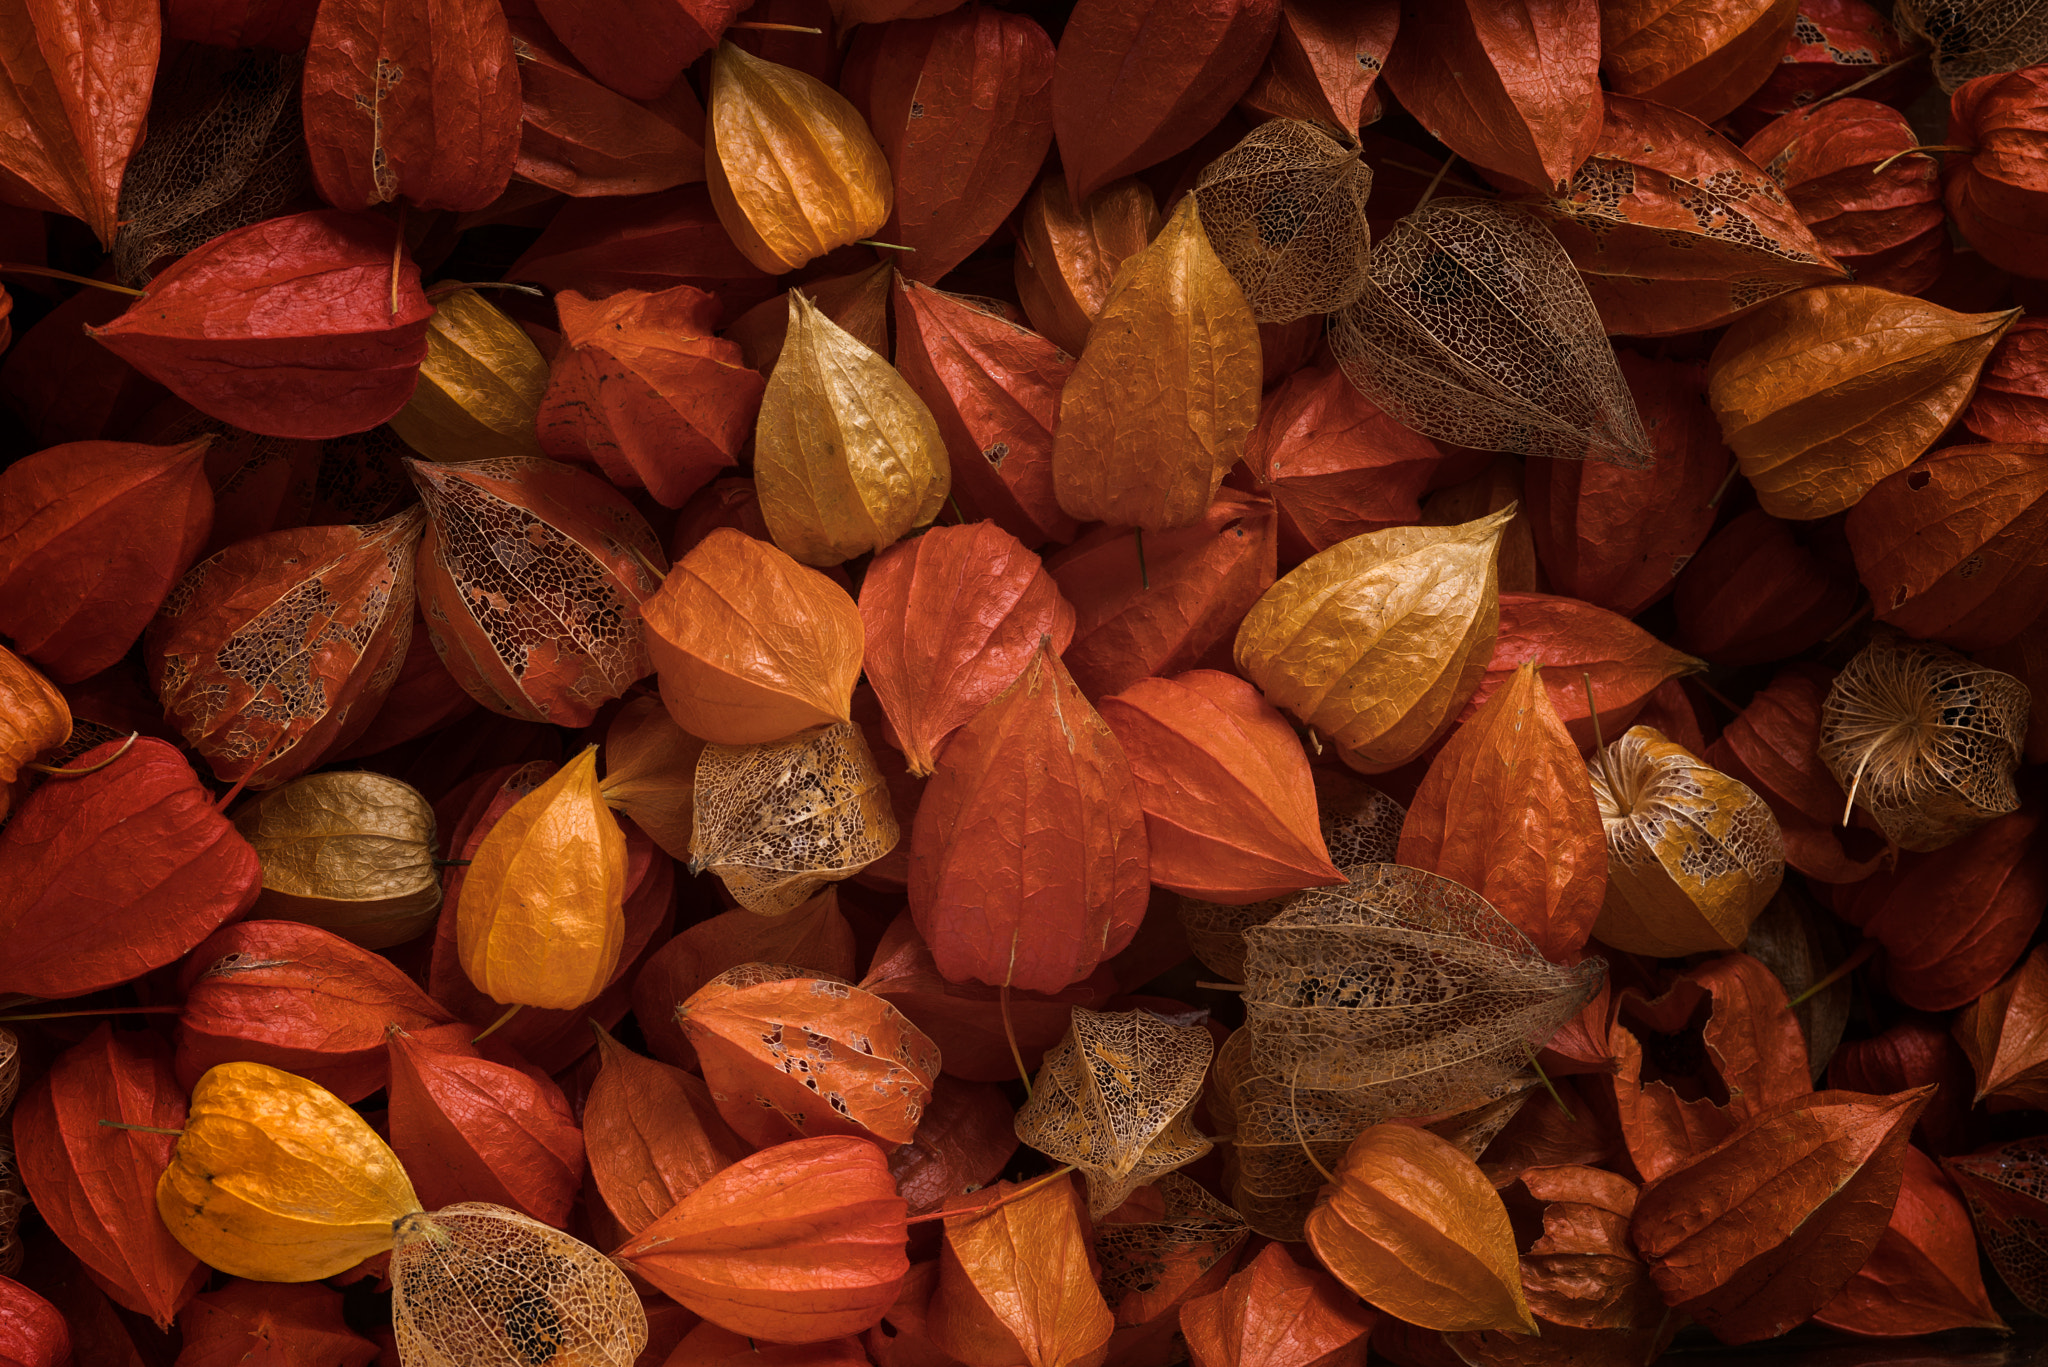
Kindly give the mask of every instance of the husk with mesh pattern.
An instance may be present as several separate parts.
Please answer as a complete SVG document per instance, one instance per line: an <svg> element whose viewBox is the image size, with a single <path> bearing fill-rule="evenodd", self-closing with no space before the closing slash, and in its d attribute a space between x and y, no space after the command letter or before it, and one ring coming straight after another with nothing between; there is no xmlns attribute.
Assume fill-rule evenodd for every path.
<svg viewBox="0 0 2048 1367"><path fill-rule="evenodd" d="M1851 660L1836 677L1823 703L1819 755L1855 805L1863 807L1892 841L1907 850L1924 852L1941 848L2020 805L2013 781L2029 724L2031 697L2028 687L2012 675L1980 667L1951 649L1882 632Z"/></svg>
<svg viewBox="0 0 2048 1367"><path fill-rule="evenodd" d="M1348 148L1309 123L1277 118L1262 124L1201 172L1196 188L1205 232L1214 251L1240 287L1259 323L1279 323L1346 308L1365 290L1370 253L1370 234L1364 210L1373 179L1357 148Z"/></svg>
<svg viewBox="0 0 2048 1367"><path fill-rule="evenodd" d="M1901 32L1931 48L1933 72L1944 93L1951 94L1961 85L1978 76L2016 70L2048 61L2048 0L1894 0L1893 17Z"/></svg>
<svg viewBox="0 0 2048 1367"><path fill-rule="evenodd" d="M1481 199L1439 199L1401 220L1373 250L1367 288L1334 319L1330 343L1346 375L1367 398L1401 422L1428 437L1477 449L1564 459L1596 458L1629 468L1647 467L1652 450L1590 295L1554 234L1531 214Z"/></svg>

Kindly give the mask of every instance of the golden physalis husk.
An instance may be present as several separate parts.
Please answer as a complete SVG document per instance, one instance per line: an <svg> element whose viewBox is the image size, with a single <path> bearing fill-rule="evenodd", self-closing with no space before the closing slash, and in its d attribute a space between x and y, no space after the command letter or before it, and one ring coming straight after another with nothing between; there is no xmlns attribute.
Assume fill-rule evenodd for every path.
<svg viewBox="0 0 2048 1367"><path fill-rule="evenodd" d="M591 746L506 812L478 845L462 884L457 910L457 942L461 965L477 989L503 1004L574 1010L592 1000L610 983L623 945L628 863L625 835L604 802L596 772L596 746Z"/></svg>
<svg viewBox="0 0 2048 1367"><path fill-rule="evenodd" d="M403 1367L480 1367L484 1364L530 1367L632 1367L648 1340L644 1309L625 1273L597 1249L509 1208L468 1201L432 1213L415 1213L398 1221L390 1264L394 1337Z"/></svg>
<svg viewBox="0 0 2048 1367"><path fill-rule="evenodd" d="M1782 837L1776 817L1764 800L1746 785L1706 765L1651 727L1637 726L1597 755L1591 765L1591 782L1608 839L1609 890L1592 934L1601 942L1632 953L1661 957L1735 950L1782 882L1785 864Z"/></svg>
<svg viewBox="0 0 2048 1367"><path fill-rule="evenodd" d="M1194 1123L1192 1108L1200 1094L1215 1044L1201 1025L1176 1026L1146 1011L1100 1012L1075 1007L1066 1038L1046 1054L1031 1095L1013 1122L1018 1139L1059 1162L1076 1165L1086 1178L1091 1217L1099 1219L1122 1204L1135 1190L1205 1155L1213 1145Z"/></svg>
<svg viewBox="0 0 2048 1367"><path fill-rule="evenodd" d="M713 870L743 908L761 915L779 915L796 908L830 882L850 877L892 850L900 837L886 782L858 725L843 722L778 742L753 746L705 746L696 773L691 871Z"/></svg>
<svg viewBox="0 0 2048 1367"><path fill-rule="evenodd" d="M1405 814L1401 804L1343 770L1319 769L1313 774L1319 811L1319 827L1331 862L1341 870L1394 860ZM1282 913L1300 893L1294 892L1246 905L1217 904L1183 896L1178 899L1179 917L1194 957L1226 982L1243 981L1246 929L1267 923Z"/></svg>
<svg viewBox="0 0 2048 1367"><path fill-rule="evenodd" d="M2015 811L2020 803L2013 781L2029 726L2031 691L2014 676L1978 666L1953 650L1884 633L1874 638L1836 677L1823 703L1819 755L1854 804L1862 806L1891 840L1905 850L1925 852L1944 847L1999 816Z"/></svg>
<svg viewBox="0 0 2048 1367"><path fill-rule="evenodd" d="M542 457L535 431L536 416L549 379L549 364L522 328L473 289L463 288L440 300L427 328L428 352L411 399L389 422L390 428L418 453L440 463L503 457Z"/></svg>
<svg viewBox="0 0 2048 1367"><path fill-rule="evenodd" d="M392 1151L354 1110L314 1082L259 1063L233 1062L209 1068L194 1087L183 1133L157 1186L157 1207L171 1234L202 1263L235 1276L261 1281L304 1282L332 1276L392 1247L394 1223L422 1209L406 1174Z"/></svg>
<svg viewBox="0 0 2048 1367"><path fill-rule="evenodd" d="M1238 670L1276 704L1336 743L1346 764L1367 774L1389 771L1416 757L1448 727L1483 678L1499 626L1497 555L1503 529L1515 514L1511 508L1453 527L1404 526L1354 536L1310 558L1268 589L1241 622L1233 651Z"/></svg>
<svg viewBox="0 0 2048 1367"><path fill-rule="evenodd" d="M1568 459L1596 458L1635 469L1649 465L1652 449L1594 303L1557 237L1533 214L1475 198L1433 201L1400 221L1373 250L1367 289L1332 321L1331 348L1354 386L1397 421L1432 439L1485 450Z"/></svg>
<svg viewBox="0 0 2048 1367"><path fill-rule="evenodd" d="M943 437L928 408L891 364L818 310L798 289L789 291L789 326L784 346L767 384L756 430L755 479L762 515L777 546L800 562L823 568L890 545L915 528L932 522L950 490L950 467Z"/></svg>
<svg viewBox="0 0 2048 1367"><path fill-rule="evenodd" d="M1062 390L1053 451L1054 490L1062 510L1075 519L1161 531L1191 526L1205 514L1225 473L1242 456L1258 415L1263 372L1257 323L1242 291L1208 242L1195 196L1186 196L1153 243L1124 263L1071 376Z"/></svg>
<svg viewBox="0 0 2048 1367"><path fill-rule="evenodd" d="M433 807L419 791L396 779L365 770L306 775L241 806L233 823L258 854L264 886L252 916L297 921L327 929L367 949L383 949L414 938L433 926L443 895L435 862L436 834Z"/></svg>
<svg viewBox="0 0 2048 1367"><path fill-rule="evenodd" d="M708 107L707 186L716 213L735 245L753 264L770 275L783 274L833 250L874 234L886 222L892 205L893 179L887 160L858 111L837 91L801 71L760 59L725 41L712 60Z"/></svg>
<svg viewBox="0 0 2048 1367"><path fill-rule="evenodd" d="M1196 189L1207 239L1242 290L1258 322L1284 323L1313 314L1335 313L1351 304L1366 287L1371 238L1364 210L1373 178L1358 149L1346 147L1310 123L1276 118L1260 125L1201 173Z"/></svg>

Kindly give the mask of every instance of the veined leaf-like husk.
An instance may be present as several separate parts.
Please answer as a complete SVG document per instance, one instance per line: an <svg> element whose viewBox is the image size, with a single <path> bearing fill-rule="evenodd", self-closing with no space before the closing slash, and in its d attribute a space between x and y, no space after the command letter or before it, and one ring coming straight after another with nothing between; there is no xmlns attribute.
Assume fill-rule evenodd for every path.
<svg viewBox="0 0 2048 1367"><path fill-rule="evenodd" d="M788 336L766 387L756 431L755 476L763 518L778 546L806 565L828 566L892 544L914 528L930 523L943 505L951 483L945 441L929 410L889 362L826 317L799 289L790 290Z"/></svg>
<svg viewBox="0 0 2048 1367"><path fill-rule="evenodd" d="M1170 1172L1153 1183L1145 1219L1098 1222L1092 1245L1101 1267L1101 1287L1113 1313L1124 1326L1177 1327L1179 1306L1222 1286L1230 1269L1222 1266L1252 1232L1237 1212L1184 1175Z"/></svg>
<svg viewBox="0 0 2048 1367"><path fill-rule="evenodd" d="M1648 464L1652 449L1589 294L1555 236L1534 216L1484 200L1438 199L1400 221L1372 251L1369 284L1335 322L1331 345L1347 376L1368 399L1404 424L1431 438L1473 448L1563 459L1597 458L1633 468Z"/></svg>
<svg viewBox="0 0 2048 1367"><path fill-rule="evenodd" d="M760 915L778 915L796 908L830 882L850 877L889 852L901 837L885 781L858 725L845 722L770 744L747 746L706 745L697 767L690 867L715 871L741 906Z"/></svg>
<svg viewBox="0 0 2048 1367"><path fill-rule="evenodd" d="M443 895L436 867L435 815L426 798L408 784L372 771L309 774L242 806L233 823L256 852L263 869L263 889L251 914L260 918L294 920L328 929L367 949L382 949L412 939L433 925Z"/></svg>
<svg viewBox="0 0 2048 1367"><path fill-rule="evenodd" d="M1350 305L1366 287L1371 241L1364 210L1373 176L1356 149L1347 149L1311 123L1277 118L1260 125L1202 172L1195 190L1207 239L1242 290L1258 323L1281 323L1319 313L1334 313Z"/></svg>
<svg viewBox="0 0 2048 1367"><path fill-rule="evenodd" d="M1887 836L1905 850L1938 850L2020 805L2013 781L2027 732L2031 699L2029 688L2011 675L1981 667L1943 646L1911 641L1886 633L1878 636L1836 676L1823 703L1818 753L1841 787L1872 816Z"/></svg>
<svg viewBox="0 0 2048 1367"><path fill-rule="evenodd" d="M887 1001L861 988L793 966L749 962L719 974L674 1008L674 1017L695 1050L714 1103L735 1132L757 1148L811 1136L839 1134L868 1139L890 1148L913 1140L940 1072L940 1048Z"/></svg>
<svg viewBox="0 0 2048 1367"><path fill-rule="evenodd" d="M459 956L465 972L478 989L501 1003L572 1010L591 1001L610 983L624 943L628 862L625 836L603 800L596 774L596 746L590 746L508 810L478 845L463 880L456 909Z"/></svg>
<svg viewBox="0 0 2048 1367"><path fill-rule="evenodd" d="M15 781L22 766L69 738L73 728L73 717L61 692L38 671L7 648L0 645L0 818L9 810L4 788Z"/></svg>
<svg viewBox="0 0 2048 1367"><path fill-rule="evenodd" d="M1060 1163L1079 1166L1088 1184L1090 1217L1099 1219L1122 1204L1135 1190L1207 1153L1212 1145L1195 1124L1191 1109L1200 1092L1215 1045L1202 1025L1175 1026L1146 1011L1096 1012L1076 1007L1068 1035L1046 1055L1029 1099L1014 1119L1017 1137Z"/></svg>
<svg viewBox="0 0 2048 1367"><path fill-rule="evenodd" d="M1345 771L1327 768L1314 771L1313 779L1318 807L1318 827L1330 860L1341 872L1359 865L1394 862L1406 814L1399 803ZM1270 922L1294 900L1299 891L1290 891L1279 896L1243 905L1222 904L1181 896L1177 911L1195 958L1226 982L1243 982L1245 949L1244 930Z"/></svg>
<svg viewBox="0 0 2048 1367"><path fill-rule="evenodd" d="M1727 329L1710 360L1708 398L1763 511L1785 519L1816 519L1846 510L1887 476L1909 465L1927 450L1968 403L1992 349L2019 314L2013 311L1969 315L1875 287L1845 284L1816 287L1771 301Z"/></svg>
<svg viewBox="0 0 2048 1367"><path fill-rule="evenodd" d="M1773 73L1793 36L1800 10L1793 0L1728 0L1710 7L1674 6L1658 0L1611 0L1600 9L1601 70L1612 90L1683 111L1705 121L1720 119L1742 104ZM1862 60L1874 64L1881 59L1866 55Z"/></svg>
<svg viewBox="0 0 2048 1367"><path fill-rule="evenodd" d="M1763 799L1742 783L1706 765L1651 727L1637 725L1601 753L1591 767L1593 791L1608 838L1608 892L1592 934L1601 942L1629 952L1661 957L1737 949L1783 880L1785 854L1777 819Z"/></svg>
<svg viewBox="0 0 2048 1367"><path fill-rule="evenodd" d="M1053 450L1054 487L1061 508L1074 519L1163 531L1190 526L1202 519L1229 467L1242 456L1257 418L1262 372L1257 323L1244 294L1208 241L1195 195L1188 195L1151 245L1124 263L1062 394Z"/></svg>
<svg viewBox="0 0 2048 1367"><path fill-rule="evenodd" d="M602 1253L564 1233L505 1207L481 1202L466 1202L401 1218L392 1235L393 1330L404 1367L463 1367L484 1361L567 1367L631 1367L647 1344L645 1311L626 1274Z"/></svg>
<svg viewBox="0 0 2048 1367"><path fill-rule="evenodd" d="M368 725L399 674L411 635L415 550L425 523L420 509L412 508L370 526L310 527L276 532L235 544L197 565L174 587L145 636L145 658L166 715L224 782L244 781L259 790L305 772Z"/></svg>
<svg viewBox="0 0 2048 1367"><path fill-rule="evenodd" d="M614 715L604 742L606 770L601 790L606 804L627 816L672 858L687 861L692 822L695 773L705 742L679 728L658 698L642 696L629 701Z"/></svg>
<svg viewBox="0 0 2048 1367"><path fill-rule="evenodd" d="M984 1367L1022 1363L1037 1367L1083 1367L1101 1361L1115 1322L1091 1268L1085 1204L1067 1176L1022 1186L1005 1182L950 1201L937 1285L928 1307L927 1327L932 1343L954 1359Z"/></svg>
<svg viewBox="0 0 2048 1367"><path fill-rule="evenodd" d="M1336 742L1346 763L1365 773L1385 772L1412 760L1445 730L1483 679L1499 624L1497 557L1500 538L1514 508L1454 527L1401 527L1361 534L1313 556L1266 591L1239 626L1234 651L1237 667L1273 702Z"/></svg>
<svg viewBox="0 0 2048 1367"><path fill-rule="evenodd" d="M1425 1329L1538 1333L1523 1292L1515 1235L1500 1196L1475 1163L1447 1141L1413 1126L1380 1125L1360 1135L1347 1153L1330 1193L1307 1219L1307 1235L1318 1256L1337 1278L1378 1308Z"/></svg>
<svg viewBox="0 0 2048 1367"><path fill-rule="evenodd" d="M641 606L642 633L660 679L661 697L675 723L690 734L719 745L749 745L780 741L808 728L850 720L851 696L862 666L864 634L858 608L828 576L800 565L775 546L730 528L716 528L680 559L659 590Z"/></svg>
<svg viewBox="0 0 2048 1367"><path fill-rule="evenodd" d="M416 461L407 463L434 525L419 555L420 608L430 639L448 670L480 704L509 717L570 727L588 726L601 705L653 670L636 621L640 607L656 590L666 562L656 536L626 498L594 474L541 458L507 458L447 465Z"/></svg>
<svg viewBox="0 0 2048 1367"><path fill-rule="evenodd" d="M2048 61L2048 32L2038 0L1896 0L1892 13L1902 32L1931 46L1934 76L1943 91L1951 95L1967 81L1985 74L2014 71Z"/></svg>
<svg viewBox="0 0 2048 1367"><path fill-rule="evenodd" d="M1194 1367L1364 1367L1367 1339L1378 1316L1320 1268L1303 1267L1279 1244L1267 1244L1217 1291L1185 1302L1180 1319Z"/></svg>
<svg viewBox="0 0 2048 1367"><path fill-rule="evenodd" d="M427 328L427 357L421 367L419 381L406 405L389 419L389 426L412 448L433 461L455 462L504 457L539 457L542 453L535 435L535 417L548 380L548 364L524 330L473 289L463 288L440 300Z"/></svg>
<svg viewBox="0 0 2048 1367"><path fill-rule="evenodd" d="M221 1271L258 1281L303 1282L329 1277L393 1246L393 1223L421 1208L395 1155L360 1116L323 1087L261 1063L224 1063L208 1070L194 1088L183 1133L157 1187L157 1207L171 1233L201 1261Z"/></svg>
<svg viewBox="0 0 2048 1367"><path fill-rule="evenodd" d="M706 181L721 224L748 260L769 275L781 274L878 231L892 208L893 180L888 162L857 110L840 94L808 74L758 58L725 41L713 56L709 89Z"/></svg>
<svg viewBox="0 0 2048 1367"><path fill-rule="evenodd" d="M1056 172L1045 178L1020 210L1015 268L1016 291L1034 328L1070 355L1079 355L1122 263L1144 249L1160 229L1162 219L1151 189L1135 177L1118 180L1090 194L1078 209L1071 199L1064 178Z"/></svg>

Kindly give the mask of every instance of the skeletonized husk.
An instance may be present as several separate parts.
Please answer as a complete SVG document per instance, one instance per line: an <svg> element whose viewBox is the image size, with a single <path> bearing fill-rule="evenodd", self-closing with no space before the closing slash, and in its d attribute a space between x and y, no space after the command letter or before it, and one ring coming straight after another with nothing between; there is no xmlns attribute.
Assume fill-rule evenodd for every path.
<svg viewBox="0 0 2048 1367"><path fill-rule="evenodd" d="M1356 149L1348 149L1312 124L1277 118L1259 126L1203 171L1196 185L1205 230L1214 250L1238 283L1259 322L1277 323L1347 308L1366 287L1371 238L1364 211L1373 176Z"/></svg>

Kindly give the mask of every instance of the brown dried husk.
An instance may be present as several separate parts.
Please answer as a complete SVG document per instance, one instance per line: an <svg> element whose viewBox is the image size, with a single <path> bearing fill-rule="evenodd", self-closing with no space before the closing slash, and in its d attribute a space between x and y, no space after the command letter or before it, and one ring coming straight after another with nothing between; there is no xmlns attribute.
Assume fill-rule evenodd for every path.
<svg viewBox="0 0 2048 1367"><path fill-rule="evenodd" d="M1473 448L1563 459L1597 458L1632 469L1648 466L1652 450L1592 299L1555 235L1530 213L1476 198L1435 200L1399 222L1372 252L1368 284L1357 300L1334 319L1331 346L1351 383L1396 420L1431 438Z"/></svg>
<svg viewBox="0 0 2048 1367"><path fill-rule="evenodd" d="M16 1164L12 1146L5 1138L0 1138L0 1277L12 1277L20 1272L24 1261L24 1249L19 1234L20 1219L30 1203Z"/></svg>
<svg viewBox="0 0 2048 1367"><path fill-rule="evenodd" d="M1339 770L1317 770L1314 779L1319 809L1319 826L1331 862L1341 870L1361 865L1394 861L1405 813L1401 805L1377 789ZM1192 953L1204 966L1231 982L1243 981L1245 948L1244 931L1275 919L1299 894L1290 893L1247 905L1224 905L1182 896L1178 900L1179 916Z"/></svg>
<svg viewBox="0 0 2048 1367"><path fill-rule="evenodd" d="M467 1201L435 1212L410 1214L396 1222L390 1268L394 1337L404 1367L482 1367L486 1364L543 1364L547 1367L631 1367L648 1342L644 1308L626 1275L598 1250L509 1208Z"/></svg>
<svg viewBox="0 0 2048 1367"><path fill-rule="evenodd" d="M1607 836L1609 875L1607 895L1592 933L1601 942L1629 952L1660 957L1735 950L1782 882L1785 867L1782 834L1772 808L1748 786L1710 767L1651 727L1637 725L1593 759L1591 784Z"/></svg>
<svg viewBox="0 0 2048 1367"><path fill-rule="evenodd" d="M690 870L716 872L742 907L761 915L780 915L799 906L828 883L852 876L893 849L900 837L886 782L858 725L841 723L781 741L753 746L706 745L696 767Z"/></svg>
<svg viewBox="0 0 2048 1367"><path fill-rule="evenodd" d="M1370 259L1370 234L1364 210L1373 179L1357 148L1347 148L1310 123L1276 118L1259 126L1201 173L1196 190L1209 243L1238 284L1259 323L1278 323L1346 308L1365 290Z"/></svg>
<svg viewBox="0 0 2048 1367"><path fill-rule="evenodd" d="M2030 689L2014 676L1981 667L1946 647L1881 633L1841 670L1823 702L1819 755L1855 805L1861 805L1894 843L1912 852L1938 850L2020 805L2013 782L2027 730L2031 704Z"/></svg>
<svg viewBox="0 0 2048 1367"><path fill-rule="evenodd" d="M1164 1206L1159 1218L1138 1222L1107 1222L1096 1225L1093 1247L1101 1266L1101 1287L1111 1310L1123 1315L1127 1299L1158 1293L1163 1275L1174 1266L1191 1267L1197 1277L1230 1255L1251 1231L1241 1216L1194 1181L1178 1173L1168 1173L1153 1184Z"/></svg>
<svg viewBox="0 0 2048 1367"><path fill-rule="evenodd" d="M1192 1106L1200 1094L1215 1045L1201 1025L1175 1026L1144 1010L1109 1013L1075 1007L1068 1034L1045 1057L1030 1097L1013 1122L1018 1139L1058 1161L1079 1167L1086 1179L1091 1217L1098 1219L1117 1208L1138 1188L1206 1154L1213 1145L1193 1123Z"/></svg>
<svg viewBox="0 0 2048 1367"><path fill-rule="evenodd" d="M1276 920L1246 932L1246 1029L1255 1038L1257 1067L1300 1088L1375 1088L1399 1116L1460 1110L1485 1099L1489 1081L1514 1078L1540 1046L1591 999L1604 977L1605 963L1595 958L1567 968L1545 960L1525 935L1478 894L1436 874L1385 862L1350 870L1350 885L1306 891Z"/></svg>
<svg viewBox="0 0 2048 1367"><path fill-rule="evenodd" d="M2048 4L2040 0L1895 0L1893 16L1901 32L1931 47L1934 75L1947 95L1979 75L2014 71L2048 61Z"/></svg>
<svg viewBox="0 0 2048 1367"><path fill-rule="evenodd" d="M118 277L131 285L145 281L154 262L171 260L228 231L272 217L312 184L304 149L298 94L303 55L246 48L234 51L187 43L165 67L150 107L147 136L129 160L122 176L113 259Z"/></svg>
<svg viewBox="0 0 2048 1367"><path fill-rule="evenodd" d="M402 781L369 771L342 771L306 775L241 806L233 824L259 855L264 887L251 916L302 922L329 930L367 949L382 949L408 941L433 926L443 895L436 868L435 812L425 796Z"/></svg>

